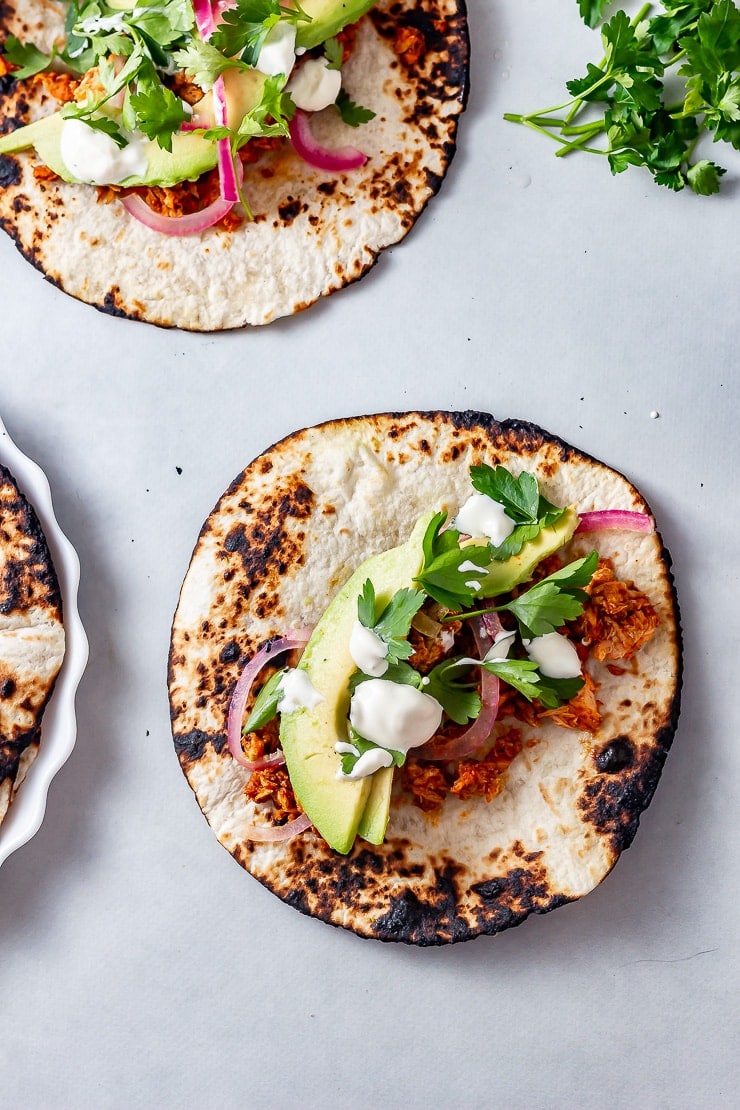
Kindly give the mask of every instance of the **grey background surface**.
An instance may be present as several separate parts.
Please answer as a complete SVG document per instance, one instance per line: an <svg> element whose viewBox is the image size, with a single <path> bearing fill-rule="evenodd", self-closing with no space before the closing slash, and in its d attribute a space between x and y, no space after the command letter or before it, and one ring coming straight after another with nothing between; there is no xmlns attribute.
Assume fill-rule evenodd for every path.
<svg viewBox="0 0 740 1110"><path fill-rule="evenodd" d="M730 1107L736 1092L737 905L738 569L738 160L719 199L668 194L634 170L614 180L600 159L555 159L548 141L502 121L503 111L535 109L563 98L563 83L599 54L598 40L579 23L575 0L470 1L474 89L450 175L412 234L362 281L301 316L258 331L209 336L164 331L103 316L58 292L0 240L3 321L0 411L14 440L48 473L60 522L82 561L81 609L92 653L78 696L79 743L52 786L44 826L0 871L0 1103L14 1107L655 1107ZM633 845L607 880L588 898L502 935L438 951L369 943L298 915L244 874L213 838L180 771L171 746L165 678L170 620L199 526L231 479L258 451L298 427L337 416L408 408L473 408L534 421L629 474L651 502L674 561L685 632L686 666L682 720L661 784Z"/></svg>

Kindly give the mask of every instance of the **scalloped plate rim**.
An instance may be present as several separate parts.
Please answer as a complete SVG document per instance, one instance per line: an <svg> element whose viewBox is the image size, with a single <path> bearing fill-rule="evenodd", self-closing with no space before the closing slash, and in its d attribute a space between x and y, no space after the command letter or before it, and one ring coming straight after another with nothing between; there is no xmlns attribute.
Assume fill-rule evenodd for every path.
<svg viewBox="0 0 740 1110"><path fill-rule="evenodd" d="M9 856L33 837L41 826L45 813L49 788L53 779L72 753L77 737L75 698L89 656L89 646L78 608L78 591L80 579L80 562L76 550L61 529L54 512L50 486L44 471L17 447L0 417L0 460L11 472L36 512L48 543L61 589L66 642L65 657L52 695L44 714L40 749L16 795L0 828L0 866Z"/></svg>

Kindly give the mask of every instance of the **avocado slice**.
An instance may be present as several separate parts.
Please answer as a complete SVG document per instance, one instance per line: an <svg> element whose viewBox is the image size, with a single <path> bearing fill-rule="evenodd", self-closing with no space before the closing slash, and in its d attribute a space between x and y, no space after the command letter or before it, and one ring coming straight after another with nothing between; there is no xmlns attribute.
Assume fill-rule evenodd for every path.
<svg viewBox="0 0 740 1110"><path fill-rule="evenodd" d="M311 18L311 22L298 21L297 25L296 46L307 49L315 47L337 34L346 26L358 20L374 6L377 0L302 0L301 7Z"/></svg>
<svg viewBox="0 0 740 1110"><path fill-rule="evenodd" d="M170 187L184 181L194 180L217 165L217 149L216 144L193 132L180 132L172 135L172 151L166 151L156 141L142 140L147 162L147 168L143 174L130 176L119 183L122 187L151 186ZM0 138L0 154L8 154L34 147L40 160L66 182L78 182L77 178L72 175L61 157L61 134L64 121L60 111L18 129ZM244 71L229 71L224 76L228 117L234 126L262 100L266 77L256 70ZM213 122L206 117L213 111L210 95L204 99L200 114L204 116L203 125L208 126Z"/></svg>
<svg viewBox="0 0 740 1110"><path fill-rule="evenodd" d="M141 175L133 175L120 182L121 186L130 187L144 185L172 186L182 181L195 179L208 170L214 168L217 162L217 148L214 144L193 133L180 133L173 136L171 153L164 150L154 141L145 141L144 148L147 160L147 170ZM34 147L40 160L64 180L70 182L79 181L70 172L61 156L61 136L63 121L61 114L57 112L0 138L0 154L10 154Z"/></svg>
<svg viewBox="0 0 740 1110"><path fill-rule="evenodd" d="M358 568L332 601L316 625L299 664L323 699L316 707L282 714L279 738L295 795L319 832L331 847L344 854L350 851L362 822L366 838L379 843L386 828L392 767L358 780L336 778L341 764L335 750L335 743L347 740L346 720L349 706L349 679L357 668L349 652L351 630L357 617L357 602L367 578L372 581L379 607L386 605L400 588L411 587L423 564L423 537L434 514L428 512L418 521L405 544L370 557ZM375 799L367 818L363 820L371 796ZM376 796L374 785L377 775L382 777Z"/></svg>
<svg viewBox="0 0 740 1110"><path fill-rule="evenodd" d="M378 845L382 844L384 839L389 817L394 766L377 770L371 779L371 789L361 818L358 826L357 835L370 843Z"/></svg>
<svg viewBox="0 0 740 1110"><path fill-rule="evenodd" d="M511 591L514 587L529 579L540 561L558 550L569 541L578 526L579 517L574 507L568 507L563 514L553 525L543 528L534 539L525 543L518 555L510 557L507 561L489 563L485 576L481 578L481 588L475 592L479 596L489 598Z"/></svg>

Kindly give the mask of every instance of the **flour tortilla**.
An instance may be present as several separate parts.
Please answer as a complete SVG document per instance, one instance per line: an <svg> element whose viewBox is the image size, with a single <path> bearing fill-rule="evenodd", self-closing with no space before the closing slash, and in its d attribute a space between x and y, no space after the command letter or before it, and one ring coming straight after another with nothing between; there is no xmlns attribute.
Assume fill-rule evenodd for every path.
<svg viewBox="0 0 740 1110"><path fill-rule="evenodd" d="M385 414L333 422L295 433L266 451L235 479L204 524L184 582L172 630L169 683L174 741L181 766L216 836L242 866L279 897L301 911L366 936L431 946L494 933L585 895L602 880L634 837L640 816L652 797L677 724L680 683L680 631L669 560L658 534L615 532L576 537L567 551L573 559L596 547L613 560L616 573L648 594L661 619L657 633L618 676L594 662L604 722L596 736L548 723L530 731L538 743L523 750L509 768L503 792L493 800L447 798L440 813L427 815L396 793L385 843L377 848L358 840L348 858L334 853L312 832L282 845L253 844L244 836L255 810L242 794L249 773L231 758L225 740L229 699L243 665L264 642L292 627L313 626L332 597L365 557L404 542L417 518L429 509L454 511L470 495L469 466L481 462L537 472L547 497L558 504L577 503L582 512L607 508L650 512L643 498L623 476L529 423L498 421L478 412Z"/></svg>
<svg viewBox="0 0 740 1110"><path fill-rule="evenodd" d="M12 236L21 252L57 286L79 299L111 314L194 331L212 331L262 324L297 312L366 274L383 249L402 240L440 185L454 152L458 121L467 98L468 40L464 0L384 0L360 22L355 51L342 72L351 99L376 111L376 119L354 131L330 108L314 121L315 134L329 146L359 145L369 158L364 168L336 175L312 169L286 145L246 170L245 190L256 219L232 233L212 229L198 236L174 238L151 231L127 215L120 203L98 203L91 187L34 179L35 152L0 157L0 225ZM4 0L0 7L0 38L10 33L48 49L63 27L61 8L45 0ZM0 78L0 133L29 122L59 107L40 87L32 94L27 84ZM404 24L422 30L429 49L418 66L408 68L393 50L393 32Z"/></svg>
<svg viewBox="0 0 740 1110"><path fill-rule="evenodd" d="M41 736L42 717L63 659L64 641L61 595L48 547L35 512L19 489L11 473L0 465L0 823L38 752Z"/></svg>

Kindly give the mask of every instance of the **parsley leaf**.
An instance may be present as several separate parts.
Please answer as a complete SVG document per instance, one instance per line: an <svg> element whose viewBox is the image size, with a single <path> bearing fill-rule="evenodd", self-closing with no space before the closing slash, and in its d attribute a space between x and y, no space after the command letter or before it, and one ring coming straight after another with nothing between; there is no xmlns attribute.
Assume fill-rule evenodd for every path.
<svg viewBox="0 0 740 1110"><path fill-rule="evenodd" d="M198 39L193 39L188 46L174 54L174 62L200 87L205 91L210 90L219 76L229 68L242 68L243 64L237 60L225 57L222 53L209 43Z"/></svg>
<svg viewBox="0 0 740 1110"><path fill-rule="evenodd" d="M471 481L474 489L502 505L507 516L518 525L502 544L492 549L491 556L495 561L504 561L520 552L525 543L535 538L542 528L551 526L567 511L550 503L540 492L536 476L524 470L516 479L505 467L500 465L495 468L484 465L470 467Z"/></svg>
<svg viewBox="0 0 740 1110"><path fill-rule="evenodd" d="M131 94L130 103L135 115L136 126L151 140L157 140L159 146L168 152L172 152L172 136L190 117L181 100L167 87L158 83L153 83L147 89Z"/></svg>
<svg viewBox="0 0 740 1110"><path fill-rule="evenodd" d="M476 685L464 677L462 673L464 669L459 658L453 658L444 661L433 668L422 682L421 689L439 701L448 717L455 722L462 725L478 716L481 709L481 701Z"/></svg>
<svg viewBox="0 0 740 1110"><path fill-rule="evenodd" d="M327 69L341 70L343 62L344 52L342 45L336 37L327 40L324 44L324 51L328 64Z"/></svg>
<svg viewBox="0 0 740 1110"><path fill-rule="evenodd" d="M570 563L536 584L513 600L497 608L496 611L508 611L517 619L522 637L529 639L545 635L558 629L566 622L581 615L587 595L583 587L589 584L598 564L598 552L593 551L588 556Z"/></svg>
<svg viewBox="0 0 740 1110"><path fill-rule="evenodd" d="M220 23L208 41L228 57L238 56L249 65L255 65L261 49L271 30L281 19L297 23L301 21L310 22L310 18L297 3L292 7L280 3L280 0L237 0L236 6L223 11Z"/></svg>
<svg viewBox="0 0 740 1110"><path fill-rule="evenodd" d="M566 83L572 100L538 112L522 115L507 113L504 118L545 134L556 141L560 158L579 150L605 157L614 175L638 165L651 174L655 183L678 192L687 186L699 196L718 193L725 169L707 158L693 159L698 142L707 134L740 150L740 9L734 0L664 0L663 10L651 16L652 4L645 3L632 21L622 9L600 28L605 56L597 66L589 62L584 76ZM596 26L607 4L602 0L579 0L579 11L589 26ZM574 121L586 108L592 117L581 124Z"/></svg>
<svg viewBox="0 0 740 1110"><path fill-rule="evenodd" d="M52 60L53 54L47 56L33 44L23 44L13 35L7 35L4 46L4 56L6 60L19 68L13 71L12 76L17 79L23 79L34 75L45 69Z"/></svg>
<svg viewBox="0 0 740 1110"><path fill-rule="evenodd" d="M410 657L413 653L413 648L407 640L413 618L425 601L425 595L422 591L406 588L398 590L376 619L376 597L372 581L368 578L364 584L362 593L358 600L358 620L367 628L372 630L387 646L386 658L390 664L395 664Z"/></svg>
<svg viewBox="0 0 740 1110"><path fill-rule="evenodd" d="M573 698L584 685L584 680L578 677L567 679L554 679L544 675L539 671L535 662L531 660L508 659L483 663L484 667L503 681L510 685L530 701L538 700L547 708L556 708Z"/></svg>
<svg viewBox="0 0 740 1110"><path fill-rule="evenodd" d="M600 20L608 0L578 0L580 14L589 27L594 28Z"/></svg>
<svg viewBox="0 0 740 1110"><path fill-rule="evenodd" d="M442 511L432 518L423 539L424 564L420 574L415 580L425 592L440 604L453 611L457 611L472 603L479 594L479 583L474 571L461 571L460 566L469 561L476 565L485 567L491 560L491 546L472 545L461 548L459 543L460 533L453 528L443 529L448 515ZM482 579L484 574L477 576Z"/></svg>
<svg viewBox="0 0 740 1110"><path fill-rule="evenodd" d="M375 118L376 112L358 105L350 99L345 90L341 89L339 94L335 102L335 105L344 123L355 128Z"/></svg>

